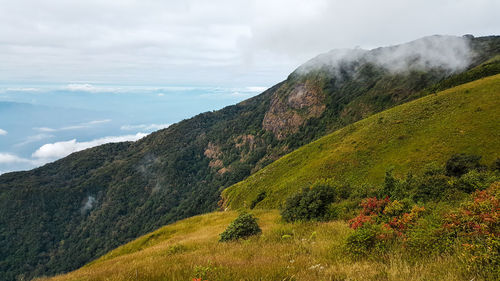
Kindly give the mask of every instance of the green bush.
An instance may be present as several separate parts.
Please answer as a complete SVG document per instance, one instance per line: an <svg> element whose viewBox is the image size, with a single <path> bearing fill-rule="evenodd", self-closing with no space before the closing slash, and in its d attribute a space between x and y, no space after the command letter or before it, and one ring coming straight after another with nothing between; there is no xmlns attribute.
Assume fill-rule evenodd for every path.
<svg viewBox="0 0 500 281"><path fill-rule="evenodd" d="M378 197L382 198L388 195L392 199L396 199L400 200L409 197L411 190L414 188L415 178L410 172L405 179L398 179L393 176L392 170L388 170L385 174L384 184L378 195Z"/></svg>
<svg viewBox="0 0 500 281"><path fill-rule="evenodd" d="M446 163L445 169L448 176L452 176L459 177L471 170L478 169L482 168L482 166L479 162L482 156L474 155L469 155L462 153L457 154L453 154L450 158Z"/></svg>
<svg viewBox="0 0 500 281"><path fill-rule="evenodd" d="M458 189L468 193L471 193L478 190L483 190L489 187L491 183L495 182L499 178L493 173L495 172L485 171L471 170L460 177L454 184L456 187Z"/></svg>
<svg viewBox="0 0 500 281"><path fill-rule="evenodd" d="M326 186L317 186L313 188L304 188L301 193L292 196L287 199L284 209L281 212L283 219L288 222L297 221L322 220L326 220L331 214L328 207L330 204L334 202L335 196L335 190L329 186Z"/></svg>
<svg viewBox="0 0 500 281"><path fill-rule="evenodd" d="M362 227L355 230L353 233L348 236L346 245L347 251L351 254L355 256L364 256L368 254L375 245L377 241L376 237L377 233L376 227L372 224L367 224Z"/></svg>
<svg viewBox="0 0 500 281"><path fill-rule="evenodd" d="M382 198L388 195L391 199L401 200L408 200L418 202L438 201L442 200L443 195L452 187L450 184L450 178L445 174L445 170L439 167L431 165L426 167L423 173L416 175L409 173L406 178L399 179L394 177L391 171L386 172L384 184L380 190L378 196Z"/></svg>
<svg viewBox="0 0 500 281"><path fill-rule="evenodd" d="M244 212L239 215L228 227L224 232L220 234L219 242L225 242L249 237L255 235L259 234L262 232L260 228L257 223L257 219L252 215L248 213Z"/></svg>
<svg viewBox="0 0 500 281"><path fill-rule="evenodd" d="M365 223L363 226L358 228L347 237L346 245L346 249L349 254L356 257L367 256L370 254L383 254L389 250L389 246L393 241L392 239L393 233L379 224L369 223Z"/></svg>
<svg viewBox="0 0 500 281"><path fill-rule="evenodd" d="M425 257L434 254L439 254L451 251L454 240L453 236L443 233L441 226L442 222L439 214L432 214L437 218L420 218L413 227L408 230L406 234L405 244L405 248L410 257Z"/></svg>
<svg viewBox="0 0 500 281"><path fill-rule="evenodd" d="M412 196L413 201L418 202L426 202L428 201L439 200L447 190L451 188L449 182L450 178L443 174L435 173L433 174L425 174L422 176L417 178L414 183L415 185Z"/></svg>

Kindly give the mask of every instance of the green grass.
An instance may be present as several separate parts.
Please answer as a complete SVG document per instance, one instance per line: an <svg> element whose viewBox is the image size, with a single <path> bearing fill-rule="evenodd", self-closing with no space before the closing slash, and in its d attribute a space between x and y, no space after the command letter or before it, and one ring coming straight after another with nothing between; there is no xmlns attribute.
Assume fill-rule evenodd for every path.
<svg viewBox="0 0 500 281"><path fill-rule="evenodd" d="M230 209L246 208L263 190L267 194L266 198L257 204L257 208L279 208L287 197L303 188L320 181L327 181L341 184L348 183L356 187L380 184L383 180L386 169L394 169L395 174L401 176L410 171L419 171L431 163L442 165L452 154L460 152L481 155L484 163L489 164L500 155L500 75L495 75L424 97L383 112L348 126L298 149L276 161L243 181L232 186L223 191L224 205Z"/></svg>

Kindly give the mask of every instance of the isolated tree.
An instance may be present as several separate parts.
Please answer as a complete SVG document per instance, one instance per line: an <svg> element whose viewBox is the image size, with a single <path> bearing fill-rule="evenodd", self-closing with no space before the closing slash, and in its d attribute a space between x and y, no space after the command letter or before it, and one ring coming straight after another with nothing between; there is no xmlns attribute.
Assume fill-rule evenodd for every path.
<svg viewBox="0 0 500 281"><path fill-rule="evenodd" d="M231 241L244 238L247 238L251 236L259 234L262 232L260 228L257 223L257 219L253 215L246 212L243 212L230 224L224 232L220 234L219 242L224 242Z"/></svg>

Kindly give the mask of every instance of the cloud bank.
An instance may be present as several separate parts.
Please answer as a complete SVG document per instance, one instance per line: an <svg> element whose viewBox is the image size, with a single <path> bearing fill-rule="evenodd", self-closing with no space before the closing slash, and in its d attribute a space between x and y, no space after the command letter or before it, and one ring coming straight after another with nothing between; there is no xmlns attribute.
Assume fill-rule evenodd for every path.
<svg viewBox="0 0 500 281"><path fill-rule="evenodd" d="M0 129L0 136L7 135L8 133L6 130Z"/></svg>
<svg viewBox="0 0 500 281"><path fill-rule="evenodd" d="M33 153L32 156L33 158L51 160L62 158L72 153L100 145L108 143L120 142L129 141L135 141L141 139L148 134L142 133L138 133L134 135L112 136L101 138L86 142L79 142L75 139L64 141L46 144L42 146Z"/></svg>
<svg viewBox="0 0 500 281"><path fill-rule="evenodd" d="M103 144L128 141L136 141L146 136L146 133L138 133L136 134L117 136L110 136L85 142L80 142L75 139L71 140L45 144L32 153L31 158L26 158L20 157L12 153L4 152L0 152L0 165L3 165L0 174L15 170L19 170L19 164L24 168L21 169L31 169L62 158L72 153ZM34 137L34 139L40 139L42 138Z"/></svg>

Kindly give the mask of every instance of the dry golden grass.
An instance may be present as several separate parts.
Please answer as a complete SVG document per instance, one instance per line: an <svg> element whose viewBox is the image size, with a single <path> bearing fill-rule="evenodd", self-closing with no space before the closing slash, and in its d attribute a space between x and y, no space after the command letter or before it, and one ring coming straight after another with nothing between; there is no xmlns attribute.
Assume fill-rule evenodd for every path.
<svg viewBox="0 0 500 281"><path fill-rule="evenodd" d="M365 260L355 261L345 255L342 246L350 230L345 222L338 221L323 223L303 223L289 224L280 222L278 211L259 210L254 212L263 231L262 235L238 242L222 243L217 242L218 236L238 214L234 212L218 212L190 218L162 228L121 247L80 269L65 275L38 279L43 281L76 280L88 281L99 280L191 280L195 277L202 277L206 280L364 280L462 280L461 272L453 257L435 258L411 264L400 258L397 253L391 254L384 260Z"/></svg>

